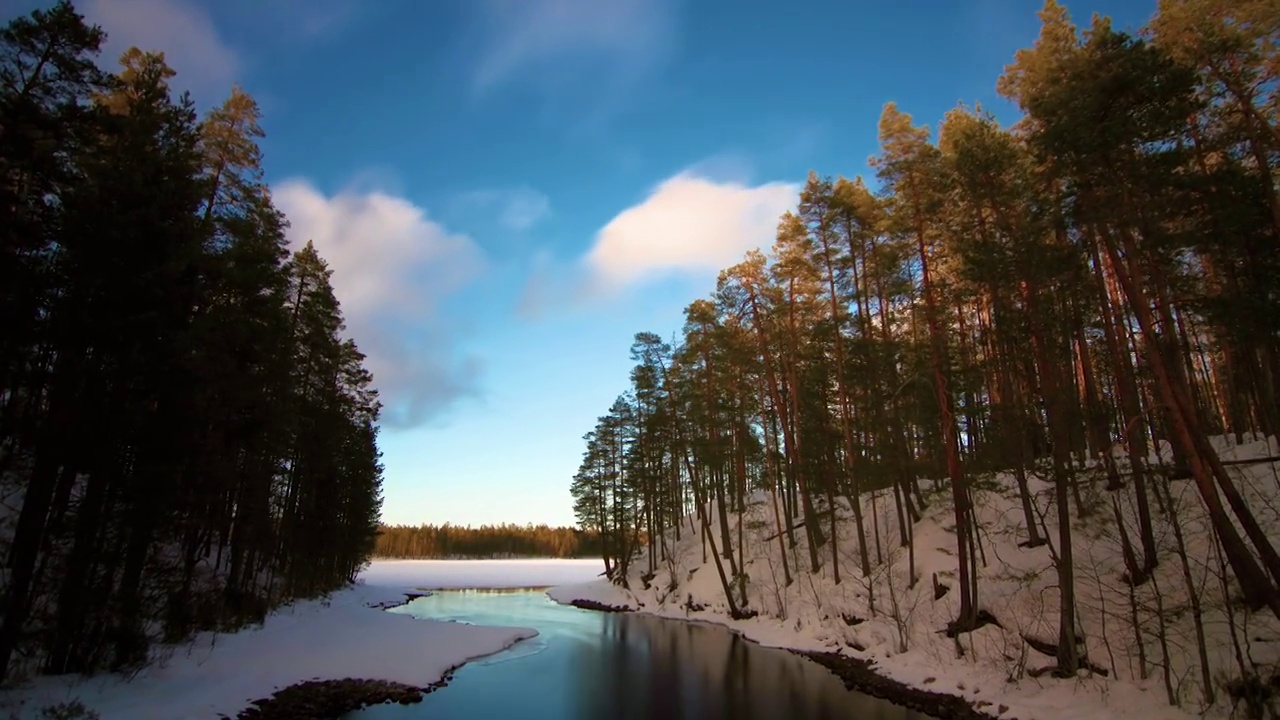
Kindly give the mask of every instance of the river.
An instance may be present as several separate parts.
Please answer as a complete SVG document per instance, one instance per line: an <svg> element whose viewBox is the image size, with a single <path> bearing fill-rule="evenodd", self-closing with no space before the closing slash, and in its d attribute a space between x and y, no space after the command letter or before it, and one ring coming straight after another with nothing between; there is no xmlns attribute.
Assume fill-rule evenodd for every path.
<svg viewBox="0 0 1280 720"><path fill-rule="evenodd" d="M540 636L519 643L504 652L468 663L458 671L449 686L428 695L419 705L380 705L345 715L343 720L434 720L503 718L573 720L721 719L924 720L927 716L845 689L843 683L824 668L784 650L762 647L744 640L724 628L636 614L599 613L555 604L540 590L444 590L392 610L425 619L535 628Z"/></svg>

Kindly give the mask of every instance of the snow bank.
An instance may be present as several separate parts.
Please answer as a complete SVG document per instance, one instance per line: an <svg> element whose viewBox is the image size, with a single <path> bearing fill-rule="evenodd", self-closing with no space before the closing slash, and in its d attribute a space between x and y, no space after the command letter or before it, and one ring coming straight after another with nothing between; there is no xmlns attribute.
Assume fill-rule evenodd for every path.
<svg viewBox="0 0 1280 720"><path fill-rule="evenodd" d="M382 612L372 606L404 600L404 593L423 588L544 586L593 577L604 568L599 561L378 561L362 574L359 584L322 600L301 602L272 613L263 625L228 634L204 634L191 644L163 649L154 664L129 681L119 675L43 677L22 688L0 692L0 717L36 718L42 706L78 699L106 720L205 720L225 714L233 717L254 700L267 697L279 689L310 679L373 678L420 686L429 685L463 662L503 650L518 641L538 634L532 629L488 627L416 619L407 614Z"/></svg>
<svg viewBox="0 0 1280 720"><path fill-rule="evenodd" d="M1055 663L1025 642L1024 637L1055 642L1058 622L1057 580L1049 545L1031 549L1018 545L1027 537L1013 477L1004 474L976 478L974 493L983 559L980 571L979 604L1001 622L961 636L958 643L941 632L958 613L958 592L934 598L932 579L954 587L956 571L954 520L946 487L927 493L929 507L914 528L917 583L909 586L907 549L901 546L891 494L861 498L870 545L874 518L880 530L880 550L869 548L873 564L879 551L885 559L866 578L860 572L855 530L849 506L838 501L840 584L834 583L829 543L819 550L821 569L811 575L804 531L796 531L797 548L785 550L793 583L786 585L771 496L753 496L743 517L730 513L730 537L737 538L737 523L744 522L748 606L760 616L745 620L730 620L719 577L692 517L685 518L680 543L667 531L673 557L658 561L655 576L646 584L640 576L649 569L645 552L633 561L628 590L601 580L552 588L547 595L561 603L583 600L669 617L716 622L765 645L842 654L870 661L878 673L913 687L965 697L989 714L1026 720L1158 720L1229 716L1231 700L1217 687L1218 703L1204 709L1188 593L1167 516L1156 512L1155 533L1161 561L1153 580L1133 589L1142 614L1141 640L1147 663L1145 678L1139 660L1139 641L1129 620L1130 602L1119 535L1104 482L1086 475L1085 503L1094 511L1081 519L1072 507L1078 613L1089 661L1109 671L1108 677L1085 672L1066 680L1032 674ZM1175 481L1170 488L1187 545L1196 594L1202 602L1211 676L1217 681L1238 676L1213 539L1201 502L1190 481ZM1280 537L1280 462L1233 466L1231 471L1269 537ZM1162 676L1155 592L1164 608L1172 681L1182 707L1169 706ZM1280 637L1280 624L1268 611L1243 617L1244 609L1236 606L1234 622L1254 639ZM1052 484L1031 477L1037 512L1056 543ZM1219 441L1223 459L1262 457L1273 451L1266 441L1237 445ZM1263 665L1280 662L1280 642L1252 642L1251 659ZM1131 539L1137 540L1131 488L1118 496Z"/></svg>

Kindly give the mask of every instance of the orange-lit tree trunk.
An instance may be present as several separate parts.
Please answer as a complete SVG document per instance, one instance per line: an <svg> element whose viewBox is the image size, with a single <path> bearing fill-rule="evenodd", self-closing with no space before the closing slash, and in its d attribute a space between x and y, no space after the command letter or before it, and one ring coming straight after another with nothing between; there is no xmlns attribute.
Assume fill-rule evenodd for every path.
<svg viewBox="0 0 1280 720"><path fill-rule="evenodd" d="M946 465L953 499L957 538L958 579L960 598L959 616L952 625L952 630L956 632L972 629L977 623L976 588L975 569L972 565L972 532L970 521L972 506L968 485L961 466L958 435L954 415L954 406L946 375L947 356L931 274L930 262L923 223L917 217L916 228L917 247L921 268L921 280L925 301L926 320L931 344L934 388L940 414L941 431L945 445Z"/></svg>
<svg viewBox="0 0 1280 720"><path fill-rule="evenodd" d="M1210 519L1245 595L1254 608L1268 607L1280 618L1280 596L1271 580L1280 578L1280 558L1254 517L1200 430L1188 390L1178 385L1178 377L1168 357L1168 351L1157 332L1148 299L1142 288L1136 284L1112 234L1104 230L1102 237L1114 273L1134 312L1147 348L1159 395L1170 411L1175 439L1186 455L1198 490L1208 510ZM1266 572L1257 563L1227 515L1214 481L1222 489L1237 518L1262 558ZM1136 262L1136 245L1130 233L1121 228L1118 232L1129 262Z"/></svg>

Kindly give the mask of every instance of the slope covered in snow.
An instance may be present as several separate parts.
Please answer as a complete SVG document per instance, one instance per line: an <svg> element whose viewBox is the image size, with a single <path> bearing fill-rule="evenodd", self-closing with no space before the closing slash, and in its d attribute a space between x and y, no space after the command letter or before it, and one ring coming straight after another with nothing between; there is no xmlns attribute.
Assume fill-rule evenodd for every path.
<svg viewBox="0 0 1280 720"><path fill-rule="evenodd" d="M944 589L954 586L957 567L954 519L948 490L925 481L929 505L914 527L916 583L909 582L909 548L900 545L892 495L862 496L869 546L874 528L879 527L879 547L869 547L873 567L868 577L860 573L854 525L848 505L838 502L840 584L833 582L830 543L820 549L821 570L811 575L804 533L796 532L797 547L781 547L770 494L753 495L743 515L729 514L731 539L743 522L746 607L760 614L750 619L732 619L718 572L692 517L686 518L679 543L669 529L666 540L675 549L650 578L646 554L633 561L626 588L602 580L554 588L548 593L559 602L586 600L666 616L722 623L765 645L839 653L869 660L878 673L913 687L962 696L990 715L1028 720L1162 719L1229 716L1233 705L1223 686L1249 666L1266 678L1280 657L1280 623L1266 610L1254 615L1239 603L1224 604L1223 566L1200 499L1190 480L1170 482L1169 488L1187 552L1185 569L1177 552L1177 539L1168 514L1157 513L1155 530L1161 561L1151 580L1132 588L1124 579L1123 540L1105 482L1090 482L1082 490L1086 514L1078 518L1073 506L1073 547L1081 647L1093 669L1064 680L1050 676L1059 619L1052 484L1032 476L1035 510L1049 544L1031 549L1021 545L1027 534L1014 478L1004 474L975 478L973 491L979 530L979 605L997 621L951 639L943 631L958 612L958 592L936 595L934 577ZM1233 464L1229 467L1269 536L1280 537L1280 463ZM1206 707L1194 620L1193 596L1201 607L1208 668L1216 703ZM1276 455L1264 441L1235 446L1216 441L1224 461ZM1136 525L1131 490L1114 496L1130 535ZM794 582L785 584L784 555ZM741 607L741 588L733 586L735 602Z"/></svg>

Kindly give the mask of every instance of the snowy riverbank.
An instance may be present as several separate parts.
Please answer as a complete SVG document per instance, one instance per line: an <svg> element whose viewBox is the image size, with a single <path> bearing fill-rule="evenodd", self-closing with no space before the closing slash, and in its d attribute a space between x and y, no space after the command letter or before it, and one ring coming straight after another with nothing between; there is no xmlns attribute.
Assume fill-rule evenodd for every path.
<svg viewBox="0 0 1280 720"><path fill-rule="evenodd" d="M224 714L233 717L251 703L288 686L313 679L372 678L423 688L439 681L449 670L469 660L498 652L537 632L523 628L486 627L419 620L407 614L381 611L379 607L402 602L407 594L427 588L543 586L593 577L603 569L598 561L380 561L372 563L356 585L320 600L302 602L273 612L262 625L227 634L204 634L189 644L165 648L148 667L129 680L119 675L40 677L17 689L0 691L0 717L37 718L41 707L77 700L106 720L204 720Z"/></svg>
<svg viewBox="0 0 1280 720"><path fill-rule="evenodd" d="M1043 672L1055 662L1035 647L1053 643L1058 622L1056 579L1050 547L1022 548L1026 535L1013 478L999 474L979 482L974 494L985 562L980 571L980 605L999 621L953 640L941 632L957 613L957 592L934 598L933 574L946 586L955 584L954 526L946 492L933 493L923 519L914 525L917 583L909 587L907 549L899 547L891 495L862 499L869 532L874 518L881 528L884 560L865 578L859 571L853 524L847 505L840 505L840 584L833 583L828 546L819 573L810 575L803 533L797 533L798 547L786 551L794 581L787 587L770 496L755 495L745 514L747 605L758 617L732 620L714 561L703 553L697 526L688 517L670 559L657 564L657 573L646 582L647 560L643 554L633 561L628 590L602 580L553 588L548 595L562 603L583 600L667 617L716 622L764 645L847 656L868 662L878 674L910 687L961 697L986 715L1024 720L1178 720L1194 717L1228 717L1232 701L1217 687L1218 702L1207 708L1201 706L1200 677L1190 600L1170 523L1161 516L1155 523L1161 561L1153 580L1132 589L1142 616L1135 633L1122 552L1108 493L1097 483L1086 490L1086 501L1095 510L1074 525L1079 624L1089 662L1106 673L1083 671L1075 678L1057 679ZM1235 625L1238 642L1249 643L1249 659L1263 669L1280 660L1280 624L1267 612L1247 615L1239 604L1229 609L1223 604L1217 557L1201 502L1190 482L1175 481L1170 489L1185 540L1196 594L1202 607L1210 676L1219 682L1239 675L1230 628ZM1280 464L1235 465L1232 471L1270 537L1280 537ZM1046 520L1042 533L1054 538L1051 484L1032 478L1038 515ZM1230 447L1218 443L1222 458L1237 461L1274 453L1262 442ZM1170 707L1162 670L1162 636L1170 651L1170 684L1182 707ZM729 514L730 537L738 538L738 515ZM1122 498L1122 513L1131 529L1135 520ZM1163 621L1156 618L1157 601L1163 608Z"/></svg>

